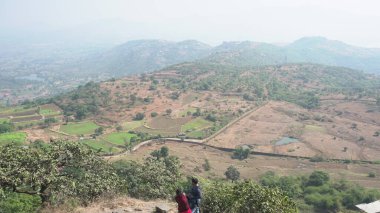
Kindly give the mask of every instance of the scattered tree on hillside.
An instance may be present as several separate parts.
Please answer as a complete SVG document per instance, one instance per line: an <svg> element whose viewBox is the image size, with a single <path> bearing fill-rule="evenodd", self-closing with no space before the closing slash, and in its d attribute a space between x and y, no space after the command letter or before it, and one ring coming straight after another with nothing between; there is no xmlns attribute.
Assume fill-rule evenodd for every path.
<svg viewBox="0 0 380 213"><path fill-rule="evenodd" d="M234 166L230 166L227 168L227 172L226 170L225 175L228 180L235 181L239 179L240 177L240 173Z"/></svg>
<svg viewBox="0 0 380 213"><path fill-rule="evenodd" d="M307 185L312 186L320 186L324 184L329 181L329 176L326 172L320 171L314 171L310 176L308 181L307 184Z"/></svg>
<svg viewBox="0 0 380 213"><path fill-rule="evenodd" d="M242 160L248 158L248 157L250 153L250 149L248 148L238 147L240 148L235 149L234 154L233 152L232 158Z"/></svg>
<svg viewBox="0 0 380 213"><path fill-rule="evenodd" d="M133 119L134 120L138 120L136 121L140 120L143 120L145 118L145 114L140 112L138 113L137 113Z"/></svg>
<svg viewBox="0 0 380 213"><path fill-rule="evenodd" d="M211 168L211 166L208 159L205 159L205 163L202 165L205 171L209 171Z"/></svg>
<svg viewBox="0 0 380 213"><path fill-rule="evenodd" d="M100 136L98 135L102 135L104 131L104 128L102 127L98 127L100 128L95 129L95 135Z"/></svg>
<svg viewBox="0 0 380 213"><path fill-rule="evenodd" d="M164 146L162 147L161 148L161 149L153 151L150 155L153 157L154 157L158 158L156 159L165 158L169 156L169 151L168 147Z"/></svg>
<svg viewBox="0 0 380 213"><path fill-rule="evenodd" d="M166 112L169 116L172 112L172 109L167 109Z"/></svg>
<svg viewBox="0 0 380 213"><path fill-rule="evenodd" d="M14 125L8 122L3 121L5 122L1 123L0 124L0 134L3 133L10 132L14 130Z"/></svg>

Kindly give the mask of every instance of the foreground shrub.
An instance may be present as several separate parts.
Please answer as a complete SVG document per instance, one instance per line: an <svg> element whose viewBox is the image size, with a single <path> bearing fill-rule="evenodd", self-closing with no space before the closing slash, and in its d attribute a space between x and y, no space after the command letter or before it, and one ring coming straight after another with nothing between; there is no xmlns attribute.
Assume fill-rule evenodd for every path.
<svg viewBox="0 0 380 213"><path fill-rule="evenodd" d="M59 203L70 197L75 197L80 198L83 203L90 202L104 193L109 193L120 189L120 182L118 176L111 166L107 163L94 152L78 143L62 141L53 142L47 147L37 149L32 147L26 148L14 145L13 144L0 147L0 187L3 191L24 194L39 196L43 203Z"/></svg>
<svg viewBox="0 0 380 213"><path fill-rule="evenodd" d="M201 206L204 213L210 213L219 212L222 213L254 213L258 212L263 213L293 213L297 212L296 204L288 197L278 189L273 189L261 186L252 181L247 181L243 182L236 182L232 183L220 182L214 182L204 185L203 190L203 198Z"/></svg>

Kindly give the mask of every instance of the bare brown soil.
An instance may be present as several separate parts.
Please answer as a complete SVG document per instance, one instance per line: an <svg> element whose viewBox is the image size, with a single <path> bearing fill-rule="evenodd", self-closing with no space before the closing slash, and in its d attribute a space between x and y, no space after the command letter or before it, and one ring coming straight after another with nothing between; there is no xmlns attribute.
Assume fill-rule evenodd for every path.
<svg viewBox="0 0 380 213"><path fill-rule="evenodd" d="M225 178L224 173L230 165L234 165L241 173L241 178L252 178L257 180L261 175L268 171L273 171L280 175L307 175L316 170L323 170L329 173L335 179L339 179L344 178L366 187L375 188L380 189L380 177L372 178L368 177L368 172L374 172L380 175L380 165L374 164L348 164L333 162L311 162L308 160L289 158L284 158L264 156L258 156L250 155L249 158L241 161L236 159L231 158L232 153L218 150L200 145L190 145L185 143L171 142L166 142L165 144L157 143L143 147L129 155L116 157L109 159L112 161L123 159L141 161L148 156L152 151L164 146L168 147L171 155L178 156L183 165L182 170L184 176L201 176L207 178ZM206 172L201 166L205 163L205 159L208 159L212 169Z"/></svg>
<svg viewBox="0 0 380 213"><path fill-rule="evenodd" d="M241 120L207 143L216 146L230 148L235 148L242 145L249 145L253 147L255 151L299 156L312 157L318 155L324 156L325 158L359 160L380 160L380 138L375 136L374 133L380 130L380 112L372 103L352 102L330 101L328 102L322 102L320 109L314 110L306 110L296 105L284 102L271 102L265 106L251 113L251 115ZM300 142L284 145L275 145L275 142L284 137L292 137L297 138Z"/></svg>

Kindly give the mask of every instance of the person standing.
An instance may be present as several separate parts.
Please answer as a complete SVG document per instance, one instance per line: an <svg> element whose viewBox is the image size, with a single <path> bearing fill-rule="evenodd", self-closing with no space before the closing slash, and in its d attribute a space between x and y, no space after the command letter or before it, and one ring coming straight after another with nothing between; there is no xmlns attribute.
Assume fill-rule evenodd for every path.
<svg viewBox="0 0 380 213"><path fill-rule="evenodd" d="M181 189L177 189L176 191L176 195L175 199L178 205L178 212L181 213L191 213L191 210L189 205L188 200L186 196L182 191Z"/></svg>
<svg viewBox="0 0 380 213"><path fill-rule="evenodd" d="M198 184L198 179L196 178L192 178L192 187L188 196L189 196L189 200L191 211L193 213L200 213L200 208L201 198L202 194L200 188Z"/></svg>

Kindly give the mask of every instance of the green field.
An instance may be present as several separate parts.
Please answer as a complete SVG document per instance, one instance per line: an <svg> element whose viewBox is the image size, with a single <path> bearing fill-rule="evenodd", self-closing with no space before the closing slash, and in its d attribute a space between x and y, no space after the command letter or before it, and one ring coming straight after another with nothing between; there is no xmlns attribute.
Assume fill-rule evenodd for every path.
<svg viewBox="0 0 380 213"><path fill-rule="evenodd" d="M144 121L142 120L140 121L132 121L123 123L122 127L123 126L128 132L128 130L132 130L139 127L143 125Z"/></svg>
<svg viewBox="0 0 380 213"><path fill-rule="evenodd" d="M187 132L197 130L199 130L212 126L213 123L202 118L197 118L188 122L182 126L181 131L183 132Z"/></svg>
<svg viewBox="0 0 380 213"><path fill-rule="evenodd" d="M0 108L0 113L10 113L17 112L26 111L30 109L24 109L23 107L19 106L15 107L10 107Z"/></svg>
<svg viewBox="0 0 380 213"><path fill-rule="evenodd" d="M138 135L125 132L115 132L117 133L112 133L105 136L106 140L114 144L123 146L127 143L125 142L130 142L130 140L132 137L136 137L137 139L137 136Z"/></svg>
<svg viewBox="0 0 380 213"><path fill-rule="evenodd" d="M103 153L118 153L122 151L123 150L119 148L111 145L108 143L103 141L91 140L84 140L80 142L86 145L95 150L100 150L102 154Z"/></svg>
<svg viewBox="0 0 380 213"><path fill-rule="evenodd" d="M7 122L9 122L9 119L7 118L0 118L0 123Z"/></svg>
<svg viewBox="0 0 380 213"><path fill-rule="evenodd" d="M88 122L75 123L71 123L66 125L62 125L60 129L60 131L64 132L68 134L74 135L89 134L93 134L95 130L96 129L100 127L91 121L86 121Z"/></svg>
<svg viewBox="0 0 380 213"><path fill-rule="evenodd" d="M48 116L49 115L59 115L62 114L58 111L57 111L50 109L41 109L39 113L42 115Z"/></svg>
<svg viewBox="0 0 380 213"><path fill-rule="evenodd" d="M196 139L200 138L204 138L206 134L204 133L206 132L200 131L192 131L194 132L187 133L186 136L192 138L196 138Z"/></svg>
<svg viewBox="0 0 380 213"><path fill-rule="evenodd" d="M0 145L5 145L13 142L17 144L21 145L25 142L27 134L23 132L12 132L10 133L6 133L0 134Z"/></svg>

